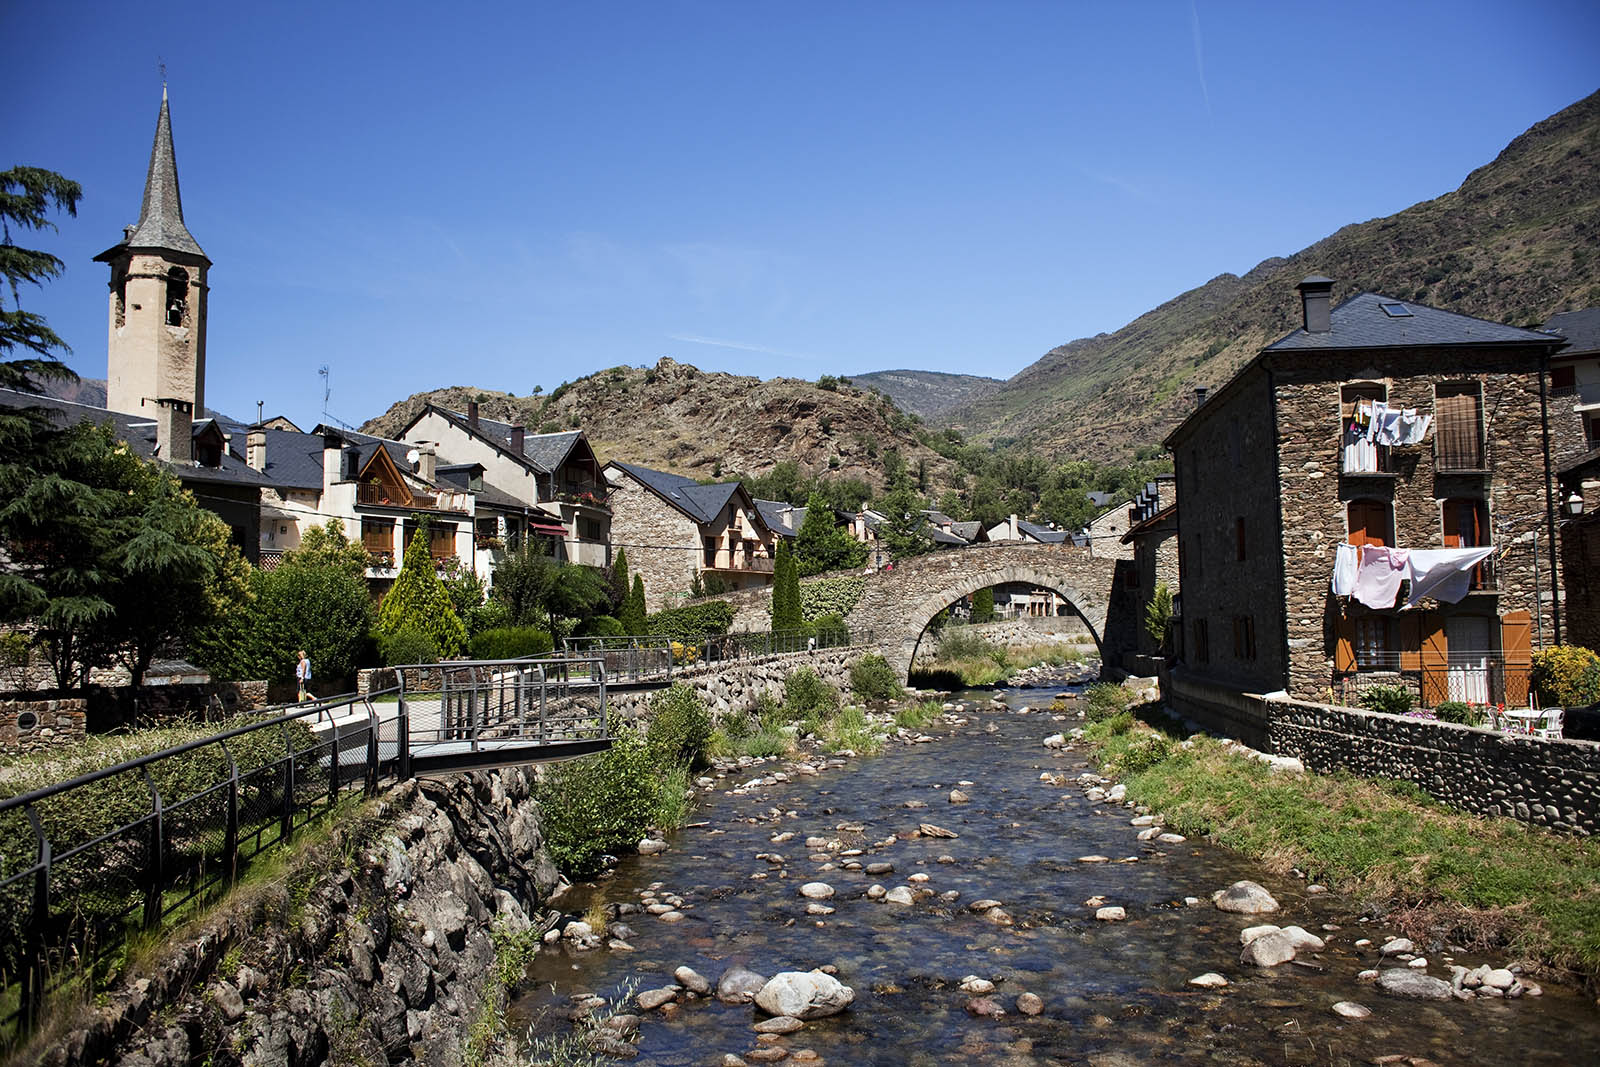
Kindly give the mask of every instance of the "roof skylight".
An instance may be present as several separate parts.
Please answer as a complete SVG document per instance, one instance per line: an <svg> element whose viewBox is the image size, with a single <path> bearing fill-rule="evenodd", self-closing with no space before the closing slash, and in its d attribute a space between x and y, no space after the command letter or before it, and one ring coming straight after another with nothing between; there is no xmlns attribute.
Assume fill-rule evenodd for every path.
<svg viewBox="0 0 1600 1067"><path fill-rule="evenodd" d="M1392 318L1405 317L1412 317L1414 313L1403 303L1397 302L1384 302L1379 305L1385 314Z"/></svg>

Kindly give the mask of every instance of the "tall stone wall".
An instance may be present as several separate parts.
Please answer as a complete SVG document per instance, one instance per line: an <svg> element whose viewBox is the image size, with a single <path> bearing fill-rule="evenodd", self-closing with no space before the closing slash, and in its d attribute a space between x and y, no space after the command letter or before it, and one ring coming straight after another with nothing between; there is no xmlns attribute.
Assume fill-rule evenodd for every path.
<svg viewBox="0 0 1600 1067"><path fill-rule="evenodd" d="M1600 831L1600 743L1575 740L1552 741L1504 734L1498 731L1290 699L1276 699L1224 689L1178 675L1165 679L1165 698L1179 713L1270 753L1297 757L1310 769L1323 774L1342 769L1361 776L1411 781L1438 800L1473 814L1507 817L1584 837Z"/></svg>
<svg viewBox="0 0 1600 1067"><path fill-rule="evenodd" d="M833 648L812 652L785 653L728 663L709 664L674 672L672 681L690 685L714 716L748 708L760 691L781 699L784 679L791 673L804 667L814 668L823 680L847 693L849 689L849 664L872 650L865 648ZM608 692L608 713L614 722L642 721L646 716L650 702L658 690Z"/></svg>

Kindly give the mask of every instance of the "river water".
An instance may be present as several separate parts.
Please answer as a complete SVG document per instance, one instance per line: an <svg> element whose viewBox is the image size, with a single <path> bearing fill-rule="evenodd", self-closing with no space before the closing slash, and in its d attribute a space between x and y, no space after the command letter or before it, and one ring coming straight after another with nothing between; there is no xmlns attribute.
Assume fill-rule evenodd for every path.
<svg viewBox="0 0 1600 1067"><path fill-rule="evenodd" d="M735 963L765 975L830 966L857 997L844 1014L812 1022L776 1043L799 1062L847 1065L998 1064L1355 1064L1402 1053L1440 1064L1600 1064L1600 1014L1582 993L1545 983L1541 998L1431 1002L1395 999L1356 977L1377 964L1377 948L1356 949L1359 937L1379 944L1394 932L1336 892L1312 896L1296 879L1273 877L1240 855L1198 840L1171 845L1137 841L1128 808L1086 800L1074 779L1090 767L1080 753L1047 751L1041 739L1072 725L1046 714L1053 690L1000 691L1006 709L989 708L992 693L970 694L965 725L934 724L931 744L891 744L882 756L731 796L732 775L699 800L692 826L671 834L667 853L625 858L609 878L561 903L580 912L594 899L637 904L644 892L683 898L683 920L669 925L646 914L624 915L635 951L577 951L565 943L542 951L509 1015L514 1027L557 1033L578 993L612 996L629 981L640 991L671 985L673 969L686 964L714 982ZM756 1008L691 999L643 1018L636 1063L700 1066L756 1050ZM1310 961L1262 971L1239 963L1241 930L1261 922L1302 926L1329 941ZM1257 918L1218 912L1210 893L1245 877L1264 884L1283 909ZM993 981L1003 1018L973 1018L959 984L969 974ZM891 862L893 874L843 870L839 853L806 848L808 835L864 850L856 862ZM932 894L905 906L867 899L868 886L916 886L919 873ZM833 915L810 915L798 887L814 880L834 886ZM1004 927L965 907L982 898L999 899L1015 923ZM1085 902L1096 897L1127 910L1125 922L1099 922ZM1340 1000L1370 1007L1371 1017L1352 1022L1330 1010ZM1192 988L1188 979L1213 970L1230 980L1222 990ZM924 822L956 832L955 839L905 836ZM1044 1001L1037 1017L1018 1013L1015 999L1028 991ZM1449 959L1435 950L1427 973L1449 979ZM952 805L947 795L959 782L971 802ZM1064 787L1039 780L1045 771L1069 777ZM1077 857L1097 854L1114 862L1085 865ZM1457 954L1454 963L1504 963Z"/></svg>

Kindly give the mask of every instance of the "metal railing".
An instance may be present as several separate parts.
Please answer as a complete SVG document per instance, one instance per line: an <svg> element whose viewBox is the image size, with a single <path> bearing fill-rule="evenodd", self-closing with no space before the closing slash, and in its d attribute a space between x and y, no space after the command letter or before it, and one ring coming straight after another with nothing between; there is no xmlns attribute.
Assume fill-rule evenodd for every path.
<svg viewBox="0 0 1600 1067"><path fill-rule="evenodd" d="M592 636L565 638L563 648L568 658L598 658L603 662L607 678L614 684L625 683L636 684L670 680L673 666L672 641L667 637L633 636L607 637Z"/></svg>
<svg viewBox="0 0 1600 1067"><path fill-rule="evenodd" d="M1420 707L1433 708L1442 703L1503 704L1509 707L1523 707L1529 704L1531 667L1526 661L1514 659L1509 663L1502 653L1448 652L1441 662L1431 660L1425 663L1419 653L1368 652L1357 649L1357 668L1353 671L1334 672L1333 689L1342 704L1358 704L1362 693L1374 687L1402 685L1411 689Z"/></svg>
<svg viewBox="0 0 1600 1067"><path fill-rule="evenodd" d="M704 662L733 661L786 653L793 653L848 646L862 641L866 635L843 627L818 630L792 630L734 633L701 639L692 643L696 660Z"/></svg>

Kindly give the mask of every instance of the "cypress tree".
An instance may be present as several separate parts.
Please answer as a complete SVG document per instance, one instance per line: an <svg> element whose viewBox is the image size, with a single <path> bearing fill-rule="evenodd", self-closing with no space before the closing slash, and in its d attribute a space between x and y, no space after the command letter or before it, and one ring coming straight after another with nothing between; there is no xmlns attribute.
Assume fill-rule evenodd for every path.
<svg viewBox="0 0 1600 1067"><path fill-rule="evenodd" d="M975 624L991 622L994 617L994 596L992 587L987 587L972 594L971 621Z"/></svg>
<svg viewBox="0 0 1600 1067"><path fill-rule="evenodd" d="M410 544L406 547L401 571L393 586L380 605L375 633L382 637L391 637L404 629L413 629L431 638L444 659L457 655L467 644L467 631L455 611L447 591L437 574L429 550L428 524L425 520L417 525Z"/></svg>
<svg viewBox="0 0 1600 1067"><path fill-rule="evenodd" d="M624 601L619 618L624 633L631 636L645 635L646 631L646 607L644 583L641 575L635 574L632 581L632 587Z"/></svg>
<svg viewBox="0 0 1600 1067"><path fill-rule="evenodd" d="M772 627L773 631L798 630L804 626L798 584L798 569L787 541L779 541L774 567L774 580L772 598Z"/></svg>

